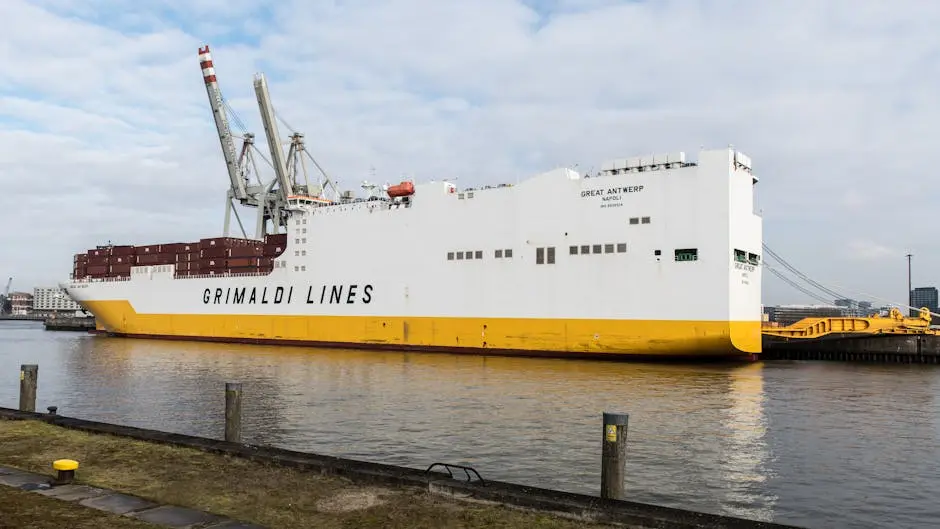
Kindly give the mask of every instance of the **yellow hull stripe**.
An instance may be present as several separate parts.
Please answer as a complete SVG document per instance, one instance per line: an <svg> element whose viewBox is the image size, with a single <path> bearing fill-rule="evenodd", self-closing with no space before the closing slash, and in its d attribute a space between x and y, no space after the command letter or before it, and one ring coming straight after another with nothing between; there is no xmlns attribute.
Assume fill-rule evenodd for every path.
<svg viewBox="0 0 940 529"><path fill-rule="evenodd" d="M138 314L127 301L85 301L84 306L97 317L100 328L117 334L239 341L260 341L363 346L393 346L436 349L445 348L458 350L488 349L527 352L628 355L703 356L741 356L761 352L761 322L633 320L540 319L421 317L239 315L157 314Z"/></svg>

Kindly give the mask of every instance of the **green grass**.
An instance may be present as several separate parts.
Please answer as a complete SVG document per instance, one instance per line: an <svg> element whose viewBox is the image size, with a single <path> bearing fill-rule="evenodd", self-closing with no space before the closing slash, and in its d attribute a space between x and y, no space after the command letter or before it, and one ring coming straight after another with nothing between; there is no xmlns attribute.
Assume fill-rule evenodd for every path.
<svg viewBox="0 0 940 529"><path fill-rule="evenodd" d="M476 502L468 502L436 496L420 490L358 485L346 479L264 464L195 450L71 430L36 421L0 421L0 465L52 475L52 461L66 457L80 462L75 481L139 496L153 501L195 508L273 528L484 528L581 528L604 527L554 516ZM97 511L86 509L90 528ZM55 499L73 511L80 507ZM68 522L61 527L86 527Z"/></svg>

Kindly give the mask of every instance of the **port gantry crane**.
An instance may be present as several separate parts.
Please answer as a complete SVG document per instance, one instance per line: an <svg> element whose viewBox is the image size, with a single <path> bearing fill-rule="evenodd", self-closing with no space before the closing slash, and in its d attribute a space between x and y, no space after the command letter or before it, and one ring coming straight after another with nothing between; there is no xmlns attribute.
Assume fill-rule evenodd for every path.
<svg viewBox="0 0 940 529"><path fill-rule="evenodd" d="M254 238L263 239L266 233L279 233L281 226L286 228L288 203L298 198L319 199L324 191L324 184L329 186L335 195L339 194L334 184L305 148L302 134L292 130L289 149L286 155L283 151L276 121L277 117L271 102L264 74L257 74L254 79L254 88L268 145L275 177L266 183L257 168L253 153L257 149L254 145L254 134L246 131L242 137L242 148L238 152L229 126L226 106L238 123L238 117L223 99L216 77L214 65L208 45L199 49L199 60L230 180L230 187L226 193L226 205L223 235L229 237L233 213L244 238L249 238L233 204L237 200L242 206L258 208ZM309 184L304 156L309 157L323 176L314 187ZM302 184L297 180L302 171L304 179ZM256 183L251 182L251 172L255 175Z"/></svg>

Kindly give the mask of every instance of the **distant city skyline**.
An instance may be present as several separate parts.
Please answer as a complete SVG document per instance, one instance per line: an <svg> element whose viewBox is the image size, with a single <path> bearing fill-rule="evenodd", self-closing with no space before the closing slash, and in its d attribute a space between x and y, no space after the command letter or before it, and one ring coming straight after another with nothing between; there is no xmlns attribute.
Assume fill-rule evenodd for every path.
<svg viewBox="0 0 940 529"><path fill-rule="evenodd" d="M783 2L687 4L605 0L515 1L473 3L394 3L231 2L222 9L207 0L138 1L133 13L117 10L111 1L57 4L39 0L4 0L4 68L0 75L0 166L1 278L13 276L15 285L55 285L69 276L73 254L101 244L147 244L196 240L221 234L226 173L197 59L198 47L211 44L221 89L238 118L231 121L235 134L244 126L265 143L251 83L254 72L265 71L278 116L305 135L309 151L343 188L359 192L361 180L396 183L403 175L421 180L450 178L467 187L510 182L563 165L591 171L608 159L682 150L694 161L699 149L733 145L752 157L766 244L805 275L844 297L907 303L907 253L913 254L913 286L940 284L940 250L919 227L932 225L940 181L924 176L923 167L934 155L933 127L940 117L940 75L930 68L940 3L858 1L844 4ZM763 304L810 303L815 299L764 270ZM771 259L764 260L803 286L809 285Z"/></svg>

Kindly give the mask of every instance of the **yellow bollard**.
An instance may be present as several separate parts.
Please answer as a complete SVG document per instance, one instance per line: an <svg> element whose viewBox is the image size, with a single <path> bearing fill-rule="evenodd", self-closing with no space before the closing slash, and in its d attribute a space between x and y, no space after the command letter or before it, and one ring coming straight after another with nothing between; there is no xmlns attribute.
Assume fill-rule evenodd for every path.
<svg viewBox="0 0 940 529"><path fill-rule="evenodd" d="M62 485L71 483L74 477L75 471L79 468L79 463L76 461L68 459L61 459L53 462L53 467L57 472L56 478L51 485Z"/></svg>

